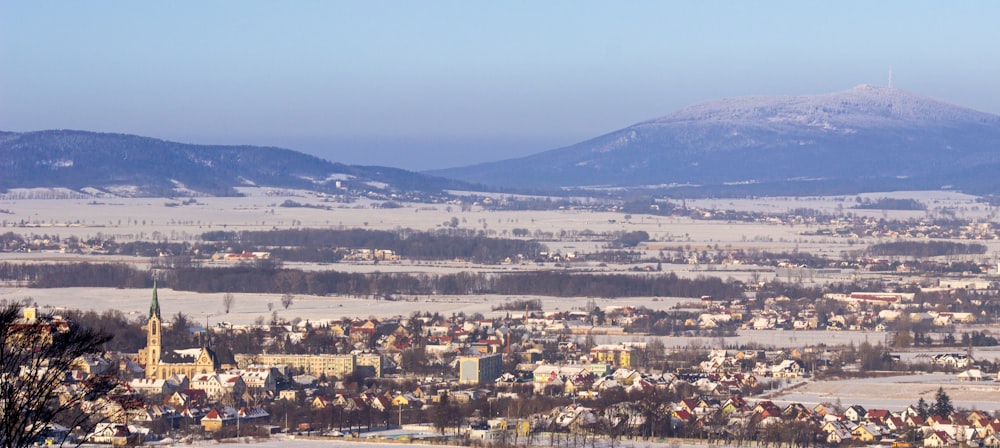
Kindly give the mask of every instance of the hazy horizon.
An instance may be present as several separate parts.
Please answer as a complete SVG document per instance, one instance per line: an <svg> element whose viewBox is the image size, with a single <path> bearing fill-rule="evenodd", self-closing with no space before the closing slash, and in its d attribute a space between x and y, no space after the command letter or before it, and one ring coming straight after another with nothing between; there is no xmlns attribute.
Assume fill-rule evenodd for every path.
<svg viewBox="0 0 1000 448"><path fill-rule="evenodd" d="M703 101L734 96L819 94L844 90L863 83L887 85L891 66L894 87L985 112L1000 113L1000 65L988 57L1000 34L994 22L1000 3L842 2L823 4L770 1L757 3L589 2L515 2L498 4L458 2L298 2L286 4L252 1L145 3L99 3L1 3L0 13L0 129L10 131L67 129L134 134L189 143L278 146L309 153L337 162L428 170L518 157L577 143Z"/></svg>

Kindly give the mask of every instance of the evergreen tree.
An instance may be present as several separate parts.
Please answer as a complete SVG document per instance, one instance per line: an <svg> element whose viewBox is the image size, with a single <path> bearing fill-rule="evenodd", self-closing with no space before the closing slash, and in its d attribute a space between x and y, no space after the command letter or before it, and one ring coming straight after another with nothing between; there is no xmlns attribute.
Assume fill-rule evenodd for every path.
<svg viewBox="0 0 1000 448"><path fill-rule="evenodd" d="M930 409L929 406L922 396L918 401L916 408L918 415L921 419L926 419L929 414Z"/></svg>
<svg viewBox="0 0 1000 448"><path fill-rule="evenodd" d="M943 391L943 387L939 387L939 389L936 393L935 398L935 402L931 407L931 414L943 418L949 418L954 411L954 407L948 395Z"/></svg>

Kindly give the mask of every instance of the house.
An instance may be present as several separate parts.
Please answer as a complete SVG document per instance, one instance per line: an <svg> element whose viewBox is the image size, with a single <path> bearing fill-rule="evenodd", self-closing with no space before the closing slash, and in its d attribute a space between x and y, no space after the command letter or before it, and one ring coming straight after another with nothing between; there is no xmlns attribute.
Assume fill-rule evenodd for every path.
<svg viewBox="0 0 1000 448"><path fill-rule="evenodd" d="M201 420L201 424L206 432L212 432L217 431L223 427L237 425L238 423L251 424L261 422L266 422L270 415L261 408L246 408L236 409L229 407L221 407L209 411Z"/></svg>
<svg viewBox="0 0 1000 448"><path fill-rule="evenodd" d="M191 388L205 391L206 394L210 400L219 400L225 396L240 397L246 390L246 385L240 375L234 374L200 374L194 376L191 381Z"/></svg>
<svg viewBox="0 0 1000 448"><path fill-rule="evenodd" d="M921 418L919 415L908 415L904 420L905 426L914 427L921 427L926 425L925 419Z"/></svg>
<svg viewBox="0 0 1000 448"><path fill-rule="evenodd" d="M815 406L813 409L813 413L821 417L825 417L829 413L835 412L833 404L828 402L824 402Z"/></svg>
<svg viewBox="0 0 1000 448"><path fill-rule="evenodd" d="M839 421L828 421L821 427L821 431L827 434L826 441L832 444L839 444L853 440L853 435L851 430L846 423Z"/></svg>
<svg viewBox="0 0 1000 448"><path fill-rule="evenodd" d="M937 429L937 428L942 427L951 426L951 422L947 419L939 416L931 415L926 418L926 426Z"/></svg>
<svg viewBox="0 0 1000 448"><path fill-rule="evenodd" d="M772 367L771 375L776 378L799 378L805 373L800 362L796 360L792 360L784 360L776 366Z"/></svg>
<svg viewBox="0 0 1000 448"><path fill-rule="evenodd" d="M280 390L277 397L281 400L292 401L297 401L301 393L299 390L293 389Z"/></svg>
<svg viewBox="0 0 1000 448"><path fill-rule="evenodd" d="M983 372L979 369L969 369L958 374L956 378L960 381L983 381L984 377Z"/></svg>
<svg viewBox="0 0 1000 448"><path fill-rule="evenodd" d="M623 345L605 344L607 345L598 345L591 349L590 354L592 361L596 363L604 363L621 367L629 367L631 364L631 348Z"/></svg>
<svg viewBox="0 0 1000 448"><path fill-rule="evenodd" d="M693 415L689 412L683 409L679 409L672 412L672 417L676 419L681 422L686 423L693 421Z"/></svg>
<svg viewBox="0 0 1000 448"><path fill-rule="evenodd" d="M895 416L891 416L885 420L885 427L890 431L898 433L906 428L905 422L902 418Z"/></svg>
<svg viewBox="0 0 1000 448"><path fill-rule="evenodd" d="M564 408L556 408L553 423L557 428L579 433L583 432L589 427L598 422L598 418L591 409L580 406L571 406Z"/></svg>
<svg viewBox="0 0 1000 448"><path fill-rule="evenodd" d="M600 392L604 392L614 390L619 390L624 389L624 386L620 383L612 378L605 377L598 379L594 382L592 386L592 390Z"/></svg>
<svg viewBox="0 0 1000 448"><path fill-rule="evenodd" d="M854 439L866 443L880 440L882 436L882 431L880 427L871 423L864 423L856 426L851 432Z"/></svg>
<svg viewBox="0 0 1000 448"><path fill-rule="evenodd" d="M201 424L206 432L212 432L220 430L222 427L227 426L235 425L238 417L237 410L229 407L222 407L220 408L212 409L202 417Z"/></svg>
<svg viewBox="0 0 1000 448"><path fill-rule="evenodd" d="M136 378L128 382L130 388L146 396L155 397L160 397L167 395L171 392L165 379L158 379Z"/></svg>
<svg viewBox="0 0 1000 448"><path fill-rule="evenodd" d="M255 367L243 370L240 375L245 385L247 391L255 395L262 396L273 396L277 389L277 384L274 369L268 368Z"/></svg>
<svg viewBox="0 0 1000 448"><path fill-rule="evenodd" d="M635 381L641 378L641 374L635 370L623 368L618 368L620 369L615 370L612 377L621 384L626 385L631 385Z"/></svg>
<svg viewBox="0 0 1000 448"><path fill-rule="evenodd" d="M86 436L86 441L91 443L110 444L114 446L131 446L139 444L143 441L141 431L136 426L132 425L102 422L95 426L91 433Z"/></svg>
<svg viewBox="0 0 1000 448"><path fill-rule="evenodd" d="M995 434L990 434L986 436L982 439L983 447L994 448L1000 448L1000 438Z"/></svg>
<svg viewBox="0 0 1000 448"><path fill-rule="evenodd" d="M984 411L974 410L969 412L969 414L965 417L970 425L977 428L984 428L990 424L990 418Z"/></svg>
<svg viewBox="0 0 1000 448"><path fill-rule="evenodd" d="M244 422L250 424L264 424L269 420L270 414L262 408L257 407L251 408L247 408L243 407L238 412L238 417L240 422Z"/></svg>
<svg viewBox="0 0 1000 448"><path fill-rule="evenodd" d="M867 413L866 409L859 405L853 405L848 408L844 413L845 418L852 422L856 423L862 421L864 417Z"/></svg>
<svg viewBox="0 0 1000 448"><path fill-rule="evenodd" d="M876 423L884 422L891 414L888 410L882 409L868 409L865 415L865 420Z"/></svg>
<svg viewBox="0 0 1000 448"><path fill-rule="evenodd" d="M759 415L762 419L771 418L777 418L779 419L783 417L783 412L779 407L769 400L757 402L757 404L752 411Z"/></svg>
<svg viewBox="0 0 1000 448"><path fill-rule="evenodd" d="M589 391L595 380L593 375L589 371L585 371L580 374L566 379L564 383L564 393L569 394L575 394L581 391Z"/></svg>
<svg viewBox="0 0 1000 448"><path fill-rule="evenodd" d="M323 396L315 396L311 402L311 409L325 409L334 406L334 402L329 397Z"/></svg>
<svg viewBox="0 0 1000 448"><path fill-rule="evenodd" d="M811 411L805 406L799 403L791 403L784 408L782 412L785 417L789 419L798 420L803 420L811 416Z"/></svg>
<svg viewBox="0 0 1000 448"><path fill-rule="evenodd" d="M698 407L698 401L692 398L687 398L681 400L678 404L679 409L685 410L690 413L694 413L696 408Z"/></svg>
<svg viewBox="0 0 1000 448"><path fill-rule="evenodd" d="M391 405L394 407L409 407L422 406L422 401L414 395L410 393L402 393L394 396L392 399Z"/></svg>
<svg viewBox="0 0 1000 448"><path fill-rule="evenodd" d="M968 355L956 353L949 353L945 354L937 354L932 356L931 361L933 365L945 367L949 368L962 369L971 367L974 361Z"/></svg>
<svg viewBox="0 0 1000 448"><path fill-rule="evenodd" d="M941 431L933 431L924 436L923 445L925 447L942 447L951 445L953 443L953 439L949 436L947 432Z"/></svg>
<svg viewBox="0 0 1000 448"><path fill-rule="evenodd" d="M748 405L745 399L739 396L732 396L724 402L721 406L721 411L725 414L727 414L739 411L745 411Z"/></svg>
<svg viewBox="0 0 1000 448"><path fill-rule="evenodd" d="M389 410L392 406L392 400L384 396L379 395L373 398L370 402L370 408L380 411L385 411Z"/></svg>

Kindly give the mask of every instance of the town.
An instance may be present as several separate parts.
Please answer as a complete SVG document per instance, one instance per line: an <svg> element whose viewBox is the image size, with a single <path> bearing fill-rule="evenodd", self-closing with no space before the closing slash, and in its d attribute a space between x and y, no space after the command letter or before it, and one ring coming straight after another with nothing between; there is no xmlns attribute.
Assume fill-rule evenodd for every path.
<svg viewBox="0 0 1000 448"><path fill-rule="evenodd" d="M382 448L395 444L497 447L620 448L1000 447L1000 101L995 53L1000 2L414 2L410 1L192 2L105 4L98 2L0 2L0 421L0 448L253 445L262 448Z"/></svg>
<svg viewBox="0 0 1000 448"><path fill-rule="evenodd" d="M921 399L899 409L872 408L839 400L810 405L770 397L821 378L947 371L958 381L996 381L997 364L973 357L971 348L998 345L989 332L972 330L983 313L955 309L986 309L981 298L957 308L954 301L913 303L914 293L834 293L806 306L781 297L762 300L717 300L707 296L662 310L628 306L600 308L591 302L575 310L545 312L539 299L508 302L489 319L482 315L414 313L409 316L263 322L201 326L179 310L168 316L170 297L161 297L154 284L148 315L140 330L146 342L135 352L107 351L74 359L70 373L59 381L59 397L91 411L96 425L85 435L53 421L43 434L44 440L60 441L75 438L93 443L134 444L165 439L267 437L279 433L331 438L414 438L483 445L579 444L594 438L606 441L700 439L707 443L815 445L873 443L922 446L1000 445L1000 421L981 409L958 409L941 388L932 403ZM846 346L818 344L792 348L769 347L764 344L726 345L727 334L775 328L833 331L872 331L878 342ZM66 316L45 316L29 304L16 304L23 314L10 328L46 327L50 333L67 332L72 321L102 327L113 314L69 312ZM115 377L115 386L97 400L69 400L88 380ZM717 346L668 347L655 334L708 336L722 342ZM903 361L895 349L926 347L921 355ZM633 341L598 343L597 338L630 335Z"/></svg>
<svg viewBox="0 0 1000 448"><path fill-rule="evenodd" d="M528 210L507 211L518 202L480 197L440 204L408 204L395 208L362 199L331 208L327 197L303 195L272 209L272 195L234 199L205 198L176 205L85 204L107 222L66 220L59 206L36 222L8 222L0 244L9 343L22 343L27 359L82 329L99 330L109 337L65 364L65 374L55 379L50 402L77 411L36 426L35 443L67 441L119 445L279 437L496 445L567 446L637 442L786 445L997 446L998 405L998 289L993 227L978 218L954 219L826 215L805 210L760 214L657 202L660 214L631 211L633 206L521 202ZM164 218L176 207L254 212L259 216L248 225L228 226L207 213L200 222ZM412 229L399 228L381 214L421 218ZM32 369L17 368L9 387L30 383ZM842 393L835 387L858 387L861 393ZM346 224L328 226L331 212ZM703 223L720 227L705 233Z"/></svg>

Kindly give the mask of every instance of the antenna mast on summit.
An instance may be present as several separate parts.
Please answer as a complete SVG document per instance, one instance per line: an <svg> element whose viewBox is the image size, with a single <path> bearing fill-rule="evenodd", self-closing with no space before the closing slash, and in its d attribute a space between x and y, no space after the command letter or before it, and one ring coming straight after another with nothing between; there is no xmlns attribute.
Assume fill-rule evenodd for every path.
<svg viewBox="0 0 1000 448"><path fill-rule="evenodd" d="M892 89L892 66L890 65L889 69L888 84L888 88Z"/></svg>

